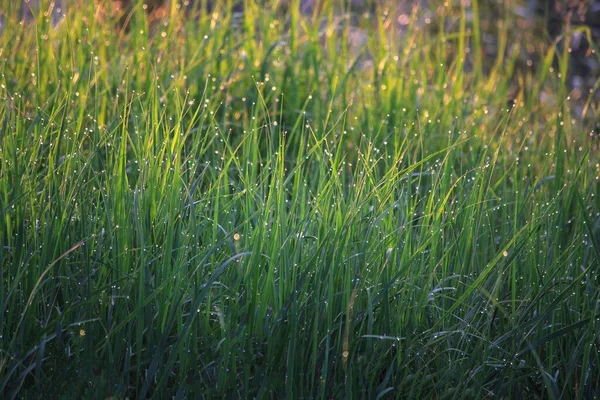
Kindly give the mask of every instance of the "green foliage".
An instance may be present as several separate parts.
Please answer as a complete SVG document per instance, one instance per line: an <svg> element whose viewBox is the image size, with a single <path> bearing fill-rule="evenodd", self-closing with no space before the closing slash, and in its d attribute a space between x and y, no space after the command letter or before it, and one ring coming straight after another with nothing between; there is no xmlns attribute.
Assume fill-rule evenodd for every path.
<svg viewBox="0 0 600 400"><path fill-rule="evenodd" d="M456 11L448 5L436 9L440 30L424 29L418 9L400 25L388 18L397 11L375 7L372 15L324 2L309 15L281 10L295 5L245 1L243 14L232 12L233 1L204 14L186 15L173 3L165 19L151 22L138 2L131 11L127 32L118 28L120 18L86 1L71 5L54 28L51 2L41 1L41 11L31 23L21 23L21 10L5 6L0 49L0 397L230 397L561 398L592 398L600 393L600 346L598 154L585 126L570 118L566 82L568 55L561 42L550 45L537 70L517 70L519 43L508 40L513 16L508 11L495 31L499 54L490 62L481 51L483 28L467 19L467 5ZM550 105L538 100L549 91L557 93Z"/></svg>

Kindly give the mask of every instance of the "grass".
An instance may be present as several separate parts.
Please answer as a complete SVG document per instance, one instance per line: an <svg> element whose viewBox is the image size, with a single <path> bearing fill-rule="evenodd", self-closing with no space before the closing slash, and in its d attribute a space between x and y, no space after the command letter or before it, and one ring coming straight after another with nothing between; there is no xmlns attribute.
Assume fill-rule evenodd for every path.
<svg viewBox="0 0 600 400"><path fill-rule="evenodd" d="M118 19L83 3L69 6L63 19L53 28L51 2L43 1L35 20L24 24L12 1L3 1L3 32L0 38L0 267L0 392L4 398L48 396L106 398L110 397L411 398L593 398L600 395L600 275L600 212L598 148L590 128L569 116L568 53L569 31L555 42L536 42L536 68L519 68L522 40L511 10L501 10L493 27L467 17L486 13L481 4L434 7L436 29L425 28L423 10L416 9L397 26L394 6L379 7L367 18L366 10L326 1L310 15L297 12L298 0L267 6L248 0L243 14L231 13L232 1L209 12L186 17L174 3L164 19L151 22L138 2L130 16L128 30L117 28ZM486 28L494 36L497 55L482 52Z"/></svg>

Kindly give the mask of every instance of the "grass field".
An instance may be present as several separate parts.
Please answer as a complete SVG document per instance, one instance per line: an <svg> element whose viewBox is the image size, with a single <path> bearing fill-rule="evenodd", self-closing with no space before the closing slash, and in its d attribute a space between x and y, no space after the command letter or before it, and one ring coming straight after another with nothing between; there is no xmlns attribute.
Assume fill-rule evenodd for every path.
<svg viewBox="0 0 600 400"><path fill-rule="evenodd" d="M309 15L298 12L298 0L282 5L246 0L243 13L234 13L226 1L211 12L185 16L174 2L161 19L148 18L138 2L125 29L119 29L118 18L85 2L71 6L55 27L51 2L44 0L34 20L23 24L18 2L3 0L0 45L0 398L211 398L596 398L600 396L600 150L591 125L570 116L569 43L577 28L552 41L541 36L537 42L525 40L510 9L499 9L495 25L484 24L478 0L435 7L429 17L416 8L397 20L395 6L356 10L326 1ZM588 117L598 112L598 104L582 99ZM536 65L523 65L523 49L529 49ZM483 48L492 36L492 55Z"/></svg>

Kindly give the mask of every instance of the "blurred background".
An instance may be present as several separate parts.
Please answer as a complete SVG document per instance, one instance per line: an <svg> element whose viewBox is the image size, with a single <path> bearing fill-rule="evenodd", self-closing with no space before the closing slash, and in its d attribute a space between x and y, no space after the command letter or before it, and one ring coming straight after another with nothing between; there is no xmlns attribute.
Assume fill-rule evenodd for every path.
<svg viewBox="0 0 600 400"><path fill-rule="evenodd" d="M570 60L568 82L571 93L573 117L585 119L585 103L591 93L595 102L600 101L599 91L600 63L594 53L600 38L600 0L485 0L477 2L479 26L482 32L482 54L489 57L489 65L496 58L499 47L496 31L501 23L511 23L511 41L520 43L520 56L517 67L533 72L541 61L540 56L555 42L560 50L561 38L567 31L571 34L569 44ZM271 0L262 2L264 7L280 11L283 16L290 11L290 7L298 7L306 17L321 15L320 10L334 1L337 14L355 22L352 31L350 45L358 50L367 40L367 34L360 24L383 14L388 22L385 28L393 34L402 35L407 25L416 19L424 29L449 32L456 31L462 10L467 9L466 17L472 21L471 0L420 0L416 1L368 0ZM243 16L244 0L95 0L98 18L102 18L115 25L115 29L120 29L127 33L127 24L135 7L143 7L151 24L169 18L171 8L183 10L188 18L204 13L227 10ZM68 16L69 9L78 6L77 0L25 0L0 2L0 32L4 31L4 14L9 12L20 13L24 22L32 21L40 11L51 18L55 26ZM443 20L436 18L442 5L447 9L449 1L456 10L456 19L448 19L445 12ZM323 20L322 24L324 28L333 21ZM464 68L469 68L468 58Z"/></svg>

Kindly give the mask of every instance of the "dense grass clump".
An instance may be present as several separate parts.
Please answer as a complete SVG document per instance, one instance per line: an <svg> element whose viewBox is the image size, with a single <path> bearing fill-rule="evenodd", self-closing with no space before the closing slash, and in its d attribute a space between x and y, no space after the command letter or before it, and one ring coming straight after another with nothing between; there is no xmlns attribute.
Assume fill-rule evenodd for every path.
<svg viewBox="0 0 600 400"><path fill-rule="evenodd" d="M600 395L600 244L599 153L589 127L571 117L567 77L570 31L554 42L521 43L511 9L498 11L494 25L481 24L477 2L404 11L394 5L354 9L346 3L322 2L309 13L301 13L298 0L280 3L244 1L243 13L232 12L233 2L222 2L209 13L185 11L174 2L160 19L147 17L140 1L128 16L127 30L119 28L121 17L83 1L60 11L44 0L34 20L25 23L12 1L3 1L0 61L0 397L227 397L561 398L592 398ZM521 69L521 46L532 46L538 61ZM490 55L482 50L487 36L494 38ZM584 103L589 115L597 111L592 101ZM52 15L67 13L54 27Z"/></svg>

